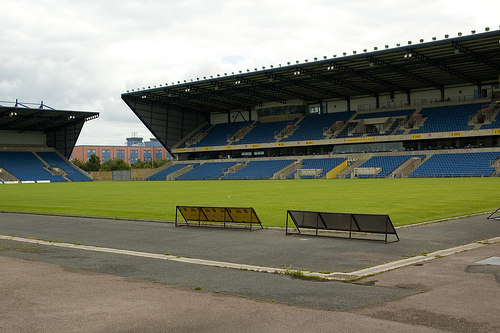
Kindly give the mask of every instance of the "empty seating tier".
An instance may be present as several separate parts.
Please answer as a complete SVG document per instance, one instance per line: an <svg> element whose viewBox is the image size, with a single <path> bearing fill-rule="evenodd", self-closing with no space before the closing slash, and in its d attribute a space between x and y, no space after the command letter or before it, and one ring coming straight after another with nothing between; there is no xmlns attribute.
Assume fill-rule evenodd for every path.
<svg viewBox="0 0 500 333"><path fill-rule="evenodd" d="M411 130L409 134L440 132L447 132L472 130L475 127L467 124L473 118L477 111L483 107L483 103L476 103L474 104L470 104L450 106L423 108L420 113L424 118L426 120L420 128Z"/></svg>
<svg viewBox="0 0 500 333"><path fill-rule="evenodd" d="M274 174L287 166L292 163L296 162L296 160L273 160L267 161L252 161L248 162L246 166L234 173L228 173L220 179L270 179Z"/></svg>
<svg viewBox="0 0 500 333"><path fill-rule="evenodd" d="M443 154L436 154L432 156L410 174L410 177L414 178L421 177L471 177L475 176L484 177L489 176L495 171L495 167L491 164L497 159L500 158L500 152L484 152L482 153L465 153Z"/></svg>
<svg viewBox="0 0 500 333"><path fill-rule="evenodd" d="M215 162L211 163L205 163L199 166L176 178L176 180L214 180L220 178L228 169L236 164L236 162Z"/></svg>
<svg viewBox="0 0 500 333"><path fill-rule="evenodd" d="M53 168L56 167L62 170L66 173L66 177L73 181L91 181L92 179L88 176L77 169L72 165L58 155L54 152L37 152L38 157L39 156L48 164Z"/></svg>
<svg viewBox="0 0 500 333"><path fill-rule="evenodd" d="M296 171L292 173L285 178L289 179L293 179L298 170L303 169L320 169L322 170L317 176L304 175L301 177L302 179L309 178L323 178L326 174L328 172L333 169L346 160L345 158L322 158L318 159L302 159L303 166Z"/></svg>
<svg viewBox="0 0 500 333"><path fill-rule="evenodd" d="M39 181L62 182L66 182L66 179L59 175L54 175L45 168L45 164L31 152L0 152L0 166L21 181Z"/></svg>
<svg viewBox="0 0 500 333"><path fill-rule="evenodd" d="M380 178L385 178L405 162L412 158L418 157L419 158L425 158L425 155L392 155L390 156L376 156L372 157L359 166L358 168L379 168L382 170L373 176L368 174L359 174L357 178L373 178L371 177Z"/></svg>

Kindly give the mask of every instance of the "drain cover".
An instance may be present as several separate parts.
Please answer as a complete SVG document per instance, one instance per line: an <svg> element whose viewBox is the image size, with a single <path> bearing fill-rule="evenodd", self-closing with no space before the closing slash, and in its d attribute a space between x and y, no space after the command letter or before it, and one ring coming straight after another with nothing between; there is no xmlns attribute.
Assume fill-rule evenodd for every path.
<svg viewBox="0 0 500 333"><path fill-rule="evenodd" d="M499 265L500 267L500 257L492 257L485 259L474 263L478 264L493 265Z"/></svg>

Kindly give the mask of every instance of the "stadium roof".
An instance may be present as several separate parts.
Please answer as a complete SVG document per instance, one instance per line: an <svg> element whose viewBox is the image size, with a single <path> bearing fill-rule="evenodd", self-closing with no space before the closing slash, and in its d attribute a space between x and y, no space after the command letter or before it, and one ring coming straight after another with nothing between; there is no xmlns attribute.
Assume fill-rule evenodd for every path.
<svg viewBox="0 0 500 333"><path fill-rule="evenodd" d="M301 63L289 63L269 68L255 69L242 72L218 74L214 77L186 81L171 85L129 91L121 97L133 111L151 131L168 149L197 126L192 126L209 120L210 113L253 109L271 101L286 105L287 100L299 99L309 103L317 103L327 100L349 100L355 97L376 96L386 93L406 93L409 99L412 91L423 89L438 89L444 93L445 86L468 85L480 86L487 84L498 83L500 71L500 31L489 31L453 38L424 42L410 43L393 48L386 47L382 49L349 55L337 55L330 58L315 59Z"/></svg>
<svg viewBox="0 0 500 333"><path fill-rule="evenodd" d="M45 134L47 138L47 145L56 149L62 153L65 157L69 157L83 126L84 122L100 117L98 112L75 111L63 110L56 110L41 103L38 108L31 107L32 103L20 103L16 101L16 103L4 102L0 102L0 131L14 131L18 133L29 132L41 132Z"/></svg>

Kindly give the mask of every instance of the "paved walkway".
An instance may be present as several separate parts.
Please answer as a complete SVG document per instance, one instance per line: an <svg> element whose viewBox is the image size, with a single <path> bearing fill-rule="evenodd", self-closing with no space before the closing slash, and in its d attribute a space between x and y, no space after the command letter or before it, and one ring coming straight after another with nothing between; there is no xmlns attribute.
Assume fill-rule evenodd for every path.
<svg viewBox="0 0 500 333"><path fill-rule="evenodd" d="M488 332L500 329L497 302L499 295L499 266L475 263L486 258L500 256L500 243L485 244L477 242L488 238L492 243L500 234L499 222L481 216L397 230L402 241L389 244L378 242L327 237L297 236L284 236L284 232L267 230L249 232L245 230L189 227L175 228L169 224L2 213L0 217L0 234L10 236L0 239L0 314L0 331L15 332L78 331L105 332L288 331L295 328L304 331L331 331L335 328L350 331L368 330L373 331L401 330L431 332L443 330L466 333L473 326ZM298 279L287 275L260 273L248 270L221 268L203 264L208 261L282 269L286 266L327 275L343 272L356 273L366 268L394 262L402 263L405 258L419 261L407 262L407 266L352 283ZM436 258L428 253L455 247L464 244L472 244L474 249L445 257ZM126 252L151 254L152 257L132 255ZM114 251L93 251L100 248ZM51 241L45 244L36 240Z"/></svg>

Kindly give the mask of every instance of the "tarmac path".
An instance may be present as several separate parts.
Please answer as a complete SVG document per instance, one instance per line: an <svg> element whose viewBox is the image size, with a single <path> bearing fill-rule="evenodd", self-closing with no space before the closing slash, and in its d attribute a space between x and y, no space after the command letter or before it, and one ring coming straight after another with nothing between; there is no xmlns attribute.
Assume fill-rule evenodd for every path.
<svg viewBox="0 0 500 333"><path fill-rule="evenodd" d="M500 244L479 245L476 249L442 258L428 260L351 283L300 279L285 275L224 268L186 262L79 249L78 245L133 251L177 258L199 259L276 268L290 267L317 272L350 272L417 255L499 236L499 222L479 216L397 230L402 241L389 244L378 242L327 237L284 236L284 232L271 230L253 231L213 228L175 228L169 224L24 214L0 213L0 234L18 237L27 241L0 238L0 332L224 332L269 331L278 332L299 329L303 331L384 331L435 332L443 330L457 332L482 331L489 332L500 331L499 300L499 266L475 263L489 257L500 257ZM36 239L51 240L52 245L29 243ZM52 246L61 242L77 244L73 247Z"/></svg>

